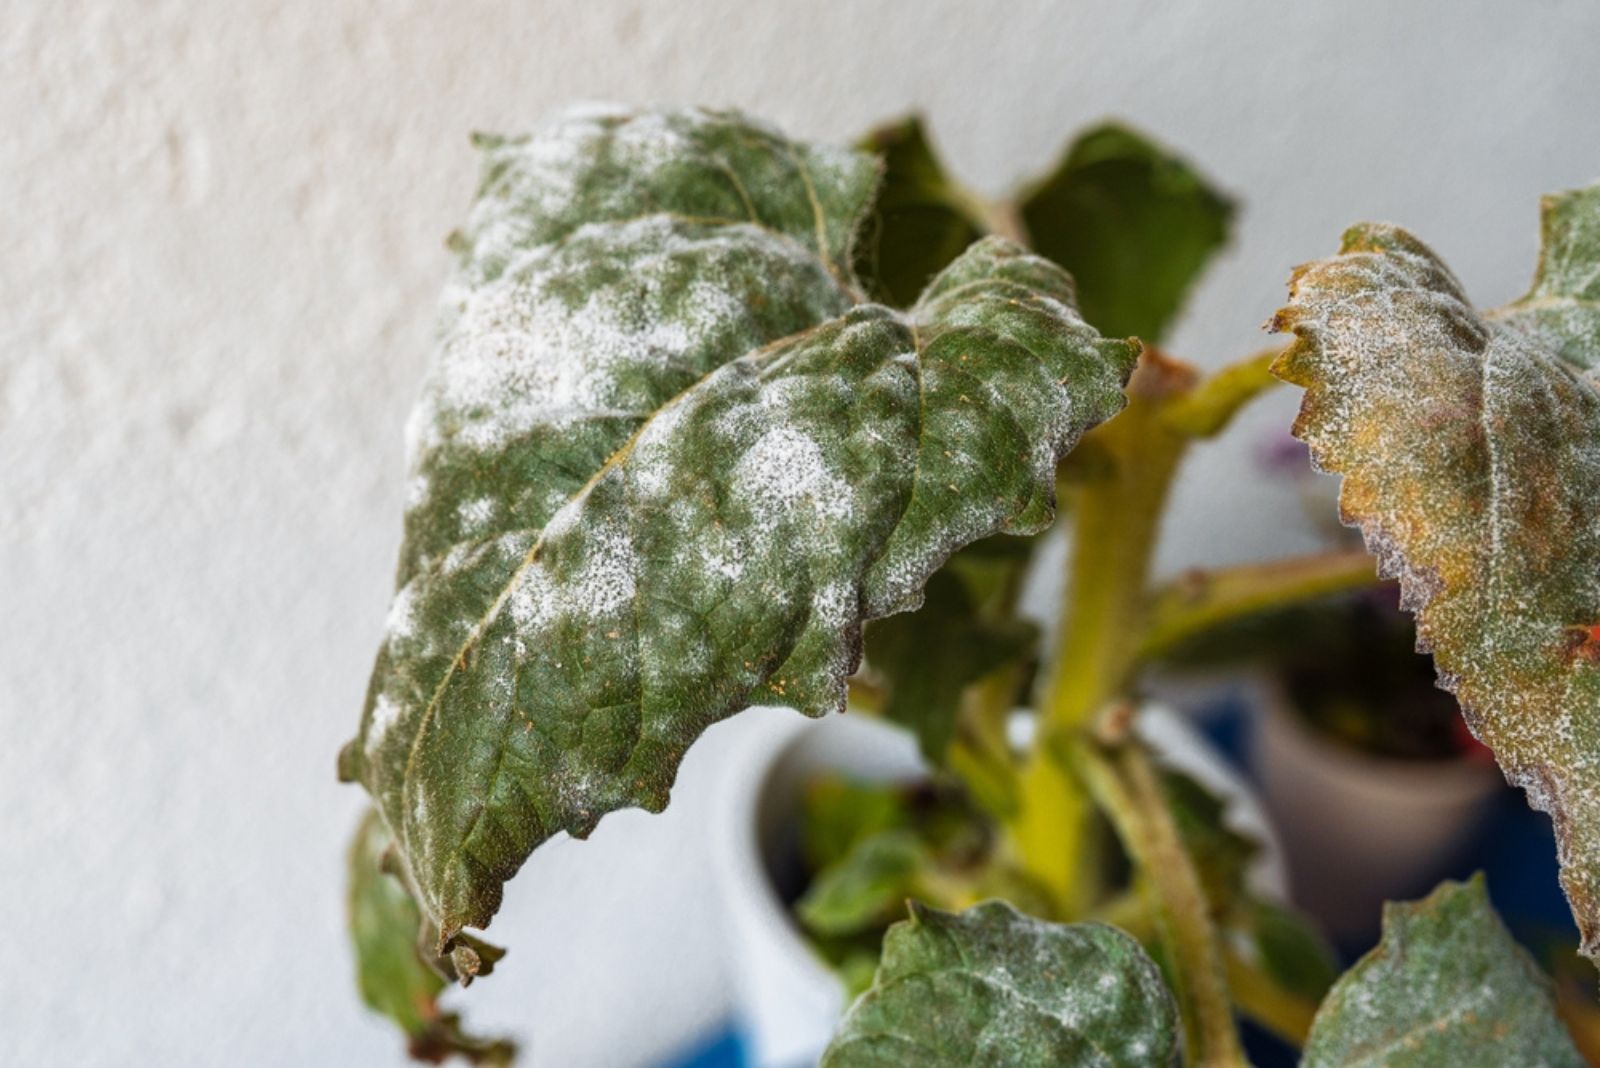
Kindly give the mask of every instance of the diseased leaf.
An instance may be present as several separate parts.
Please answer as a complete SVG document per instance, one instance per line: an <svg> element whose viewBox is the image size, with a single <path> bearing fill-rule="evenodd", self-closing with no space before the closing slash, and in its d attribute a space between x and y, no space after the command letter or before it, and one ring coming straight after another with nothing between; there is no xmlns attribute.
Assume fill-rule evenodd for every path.
<svg viewBox="0 0 1600 1068"><path fill-rule="evenodd" d="M516 1049L510 1041L477 1039L462 1032L457 1015L443 1012L436 1002L447 980L425 962L418 940L420 915L414 900L397 878L383 870L392 839L376 811L366 813L349 852L349 921L361 997L372 1009L392 1019L407 1036L412 1057L436 1063L456 1054L475 1064L510 1065ZM479 974L487 974L503 952L480 942L476 946L486 963Z"/></svg>
<svg viewBox="0 0 1600 1068"><path fill-rule="evenodd" d="M1556 1015L1551 983L1513 939L1490 906L1481 875L1465 883L1446 882L1420 902L1386 904L1381 942L1335 983L1316 1016L1303 1053L1302 1068L1346 1068L1363 1064L1393 1068L1504 1068L1514 1065L1524 1068L1580 1067L1583 1063Z"/></svg>
<svg viewBox="0 0 1600 1068"><path fill-rule="evenodd" d="M885 682L884 715L916 732L924 756L934 765L942 765L955 730L965 688L999 667L1030 652L1037 642L1037 628L1028 621L1017 619L985 619L951 566L934 574L927 583L925 603L914 612L895 615L874 623L866 629L866 655L868 663Z"/></svg>
<svg viewBox="0 0 1600 1068"><path fill-rule="evenodd" d="M1078 303L1088 321L1109 335L1136 335L1152 343L1161 340L1203 267L1227 241L1234 208L1232 201L1209 185L1189 164L1126 127L1108 123L1086 132L1074 141L1054 171L1023 193L1020 210L1034 250L1069 269L1077 283Z"/></svg>
<svg viewBox="0 0 1600 1068"><path fill-rule="evenodd" d="M1472 731L1492 749L1508 777L1554 818L1565 885L1589 957L1600 956L1600 578L1600 398L1590 368L1600 354L1595 325L1600 273L1600 186L1546 200L1544 250L1532 292L1503 310L1474 313L1453 275L1418 239L1389 225L1363 225L1347 231L1339 256L1298 269L1277 326L1298 336L1273 370L1307 390L1295 429L1322 468L1342 475L1341 516L1361 528L1385 575L1401 578L1403 606L1417 613L1420 648L1433 653L1442 686L1456 693Z"/></svg>
<svg viewBox="0 0 1600 1068"><path fill-rule="evenodd" d="M1058 925L1027 917L1002 901L989 901L956 915L911 903L911 918L890 928L874 985L851 1007L823 1058L823 1068L896 1068L909 1064L932 1068L978 1065L1098 1065L1140 1068L1173 1064L1178 1048L1176 1008L1152 961L1131 937L1102 923Z"/></svg>
<svg viewBox="0 0 1600 1068"><path fill-rule="evenodd" d="M995 532L1032 532L1050 520L1054 465L1084 429L1119 410L1134 346L1102 339L1072 310L1070 280L1055 266L999 239L981 241L937 277L909 313L859 303L848 269L851 238L876 177L870 158L790 142L738 115L693 112L570 113L531 138L485 140L490 160L479 200L458 242L464 261L436 366L409 427L413 474L398 585L357 738L341 756L341 774L364 782L396 836L400 861L442 949L460 954L460 930L489 923L508 880L535 846L562 830L583 838L604 814L630 805L660 811L684 751L707 726L752 704L783 704L814 716L843 706L846 678L859 662L861 621L916 606L924 580L955 548Z"/></svg>
<svg viewBox="0 0 1600 1068"><path fill-rule="evenodd" d="M884 175L855 251L854 265L869 296L892 306L905 307L913 303L930 280L984 234L979 207L945 173L928 140L920 118L914 116L872 131L861 143L862 149L882 156Z"/></svg>

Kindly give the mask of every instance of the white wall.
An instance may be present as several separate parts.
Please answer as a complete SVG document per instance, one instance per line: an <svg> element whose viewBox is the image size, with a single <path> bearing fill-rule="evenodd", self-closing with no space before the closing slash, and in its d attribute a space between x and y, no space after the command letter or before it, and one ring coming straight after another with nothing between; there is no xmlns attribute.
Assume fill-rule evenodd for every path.
<svg viewBox="0 0 1600 1068"><path fill-rule="evenodd" d="M357 1007L342 931L340 854L361 796L333 782L333 753L353 729L385 607L399 530L402 420L428 356L434 298L447 264L440 240L460 218L475 176L468 129L516 129L572 97L741 105L803 135L836 139L920 105L956 170L991 192L1047 163L1070 130L1108 114L1126 117L1182 148L1247 201L1236 249L1207 279L1173 348L1207 366L1255 348L1291 264L1332 250L1343 225L1372 216L1403 221L1437 245L1482 302L1513 297L1532 269L1537 195L1600 175L1600 6L1562 2L1074 3L467 3L0 0L0 764L0 1063L360 1065L393 1060L397 1042ZM529 865L494 931L513 944L504 973L470 992L480 1014L537 1035L532 1064L628 1065L716 1018L722 990L694 820L716 752L693 752L675 815L613 817L591 844L560 843ZM1303 548L1294 513L1252 477L1227 480L1246 439L1287 418L1287 394L1253 414L1234 441L1201 457L1162 554L1167 565Z"/></svg>

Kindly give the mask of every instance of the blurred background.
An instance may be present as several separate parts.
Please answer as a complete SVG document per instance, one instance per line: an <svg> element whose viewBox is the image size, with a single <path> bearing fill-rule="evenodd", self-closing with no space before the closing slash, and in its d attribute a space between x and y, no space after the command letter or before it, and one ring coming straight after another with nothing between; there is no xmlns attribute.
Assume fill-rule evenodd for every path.
<svg viewBox="0 0 1600 1068"><path fill-rule="evenodd" d="M0 906L10 931L0 952L0 1063L381 1064L399 1061L399 1039L358 1003L343 926L343 853L363 796L334 782L334 753L354 730L390 592L404 486L401 427L429 355L435 301L449 265L442 239L462 218L477 175L469 130L518 131L572 99L739 106L806 138L850 141L878 122L920 110L950 170L992 194L1048 167L1076 129L1110 116L1127 120L1177 150L1241 202L1234 243L1202 281L1167 347L1207 369L1255 351L1293 264L1333 251L1342 227L1364 218L1401 221L1436 247L1483 306L1520 294L1533 268L1538 196L1600 175L1600 7L1582 2L1108 3L732 3L380 3L364 0L97 3L0 1L0 203ZM513 954L468 1000L481 1026L520 1035L532 1065L662 1064L720 1033L732 1003L722 913L710 884L708 835L719 763L754 726L717 727L690 753L668 814L610 816L589 843L552 842L523 869L492 932ZM1263 474L1254 456L1289 420L1297 398L1282 390L1192 459L1159 553L1162 571L1308 550L1322 543L1296 496Z"/></svg>

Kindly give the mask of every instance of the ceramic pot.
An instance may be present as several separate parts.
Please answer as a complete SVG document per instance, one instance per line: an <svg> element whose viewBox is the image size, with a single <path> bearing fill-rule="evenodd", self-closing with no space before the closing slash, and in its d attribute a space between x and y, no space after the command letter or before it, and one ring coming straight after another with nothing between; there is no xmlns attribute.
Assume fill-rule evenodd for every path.
<svg viewBox="0 0 1600 1068"><path fill-rule="evenodd" d="M1262 799L1285 840L1292 900L1320 921L1337 941L1360 942L1377 931L1383 901L1420 897L1442 877L1481 823L1488 806L1505 784L1493 764L1464 759L1430 761L1389 758L1369 754L1317 731L1290 707L1280 687L1263 683L1252 733L1251 760Z"/></svg>

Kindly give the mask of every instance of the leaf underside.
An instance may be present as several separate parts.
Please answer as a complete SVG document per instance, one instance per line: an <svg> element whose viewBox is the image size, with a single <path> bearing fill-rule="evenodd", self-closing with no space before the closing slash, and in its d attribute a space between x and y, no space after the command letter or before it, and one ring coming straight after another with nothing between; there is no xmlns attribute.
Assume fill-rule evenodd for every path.
<svg viewBox="0 0 1600 1068"><path fill-rule="evenodd" d="M1510 1065L1576 1068L1584 1063L1557 1017L1551 984L1493 913L1481 875L1464 884L1446 882L1420 902L1386 904L1381 942L1336 982L1317 1013L1303 1053L1303 1068L1346 1068L1358 1065L1384 1065L1393 1068L1503 1068Z"/></svg>
<svg viewBox="0 0 1600 1068"><path fill-rule="evenodd" d="M1054 465L1085 429L1119 411L1134 346L1100 339L1073 310L1070 279L1057 267L1001 240L982 240L940 274L907 313L861 302L848 268L852 239L877 174L869 156L793 143L737 114L594 111L565 114L528 139L484 138L486 173L467 226L453 241L463 260L448 299L439 356L408 429L412 478L396 592L357 738L341 756L341 774L364 783L395 835L400 866L443 950L493 917L506 881L539 843L562 831L585 837L605 813L629 806L661 810L685 749L711 724L752 704L783 704L814 716L843 706L845 680L859 662L861 621L916 606L925 579L954 549L991 533L1036 531L1051 518Z"/></svg>
<svg viewBox="0 0 1600 1068"><path fill-rule="evenodd" d="M1420 648L1433 653L1442 686L1457 695L1472 731L1493 750L1508 778L1554 818L1565 887L1591 960L1600 955L1600 477L1600 397L1591 370L1600 356L1600 185L1545 200L1543 250L1532 290L1496 312L1476 313L1447 267L1415 237L1388 225L1363 225L1347 231L1339 255L1298 269L1275 325L1297 335L1273 371L1307 390L1295 428L1322 469L1342 475L1341 518L1360 527L1385 576L1400 578L1405 607L1417 613Z"/></svg>
<svg viewBox="0 0 1600 1068"><path fill-rule="evenodd" d="M823 1057L823 1068L888 1068L914 1064L937 1068L977 1065L1085 1064L1146 1068L1174 1063L1177 1052L1177 1010L1154 964L1134 939L1113 927L1095 923L1060 925L1032 919L1001 901L990 901L955 914L912 903L911 918L890 928L874 985L852 1006Z"/></svg>

